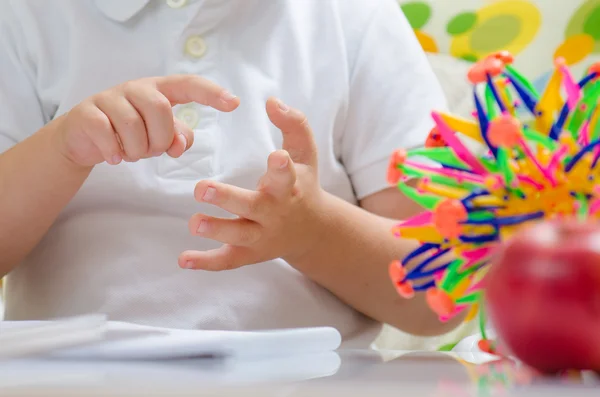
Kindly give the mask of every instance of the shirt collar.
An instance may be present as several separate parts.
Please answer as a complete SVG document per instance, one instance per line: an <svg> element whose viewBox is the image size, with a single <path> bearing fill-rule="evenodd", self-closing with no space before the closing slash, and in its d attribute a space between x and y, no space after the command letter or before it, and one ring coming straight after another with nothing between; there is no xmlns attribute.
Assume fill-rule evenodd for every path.
<svg viewBox="0 0 600 397"><path fill-rule="evenodd" d="M150 0L94 0L96 7L107 17L117 22L126 22L139 12L148 4Z"/></svg>

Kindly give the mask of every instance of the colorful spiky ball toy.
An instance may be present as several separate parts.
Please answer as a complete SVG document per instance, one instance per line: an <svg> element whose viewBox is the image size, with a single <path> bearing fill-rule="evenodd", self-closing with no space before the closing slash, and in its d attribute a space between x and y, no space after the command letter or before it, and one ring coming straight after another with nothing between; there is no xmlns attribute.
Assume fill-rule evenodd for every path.
<svg viewBox="0 0 600 397"><path fill-rule="evenodd" d="M479 315L482 340L479 345L482 350L494 353L494 343L487 339L482 301L485 276L495 249L523 225L540 220L564 217L600 218L600 165L600 111L597 105L600 98L600 63L591 66L581 80L577 81L562 59L556 59L554 71L543 93L538 93L532 84L512 66L513 58L509 52L498 52L473 65L467 76L474 86L473 94L475 109L472 120L437 112L432 114L435 125L427 140L425 148L395 151L388 170L388 181L427 210L397 225L394 232L399 237L417 240L420 245L405 258L390 265L390 276L399 294L408 299L417 291L424 291L429 305L443 322L467 310L469 320ZM482 146L481 155L469 149L460 135L479 142ZM406 182L417 178L418 184L415 188ZM452 254L452 260L442 261L446 254Z"/></svg>

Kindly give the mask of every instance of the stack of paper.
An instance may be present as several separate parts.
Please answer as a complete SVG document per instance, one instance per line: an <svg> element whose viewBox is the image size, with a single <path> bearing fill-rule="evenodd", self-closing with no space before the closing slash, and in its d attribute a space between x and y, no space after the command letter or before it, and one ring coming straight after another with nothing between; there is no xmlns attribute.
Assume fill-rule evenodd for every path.
<svg viewBox="0 0 600 397"><path fill-rule="evenodd" d="M227 331L182 330L145 326L128 323L108 321L100 315L80 318L47 322L0 322L0 358L8 358L31 355L68 359L143 360L151 360L216 356L287 356L297 354L310 354L328 352L338 349L341 343L341 337L338 331L330 327L249 332Z"/></svg>

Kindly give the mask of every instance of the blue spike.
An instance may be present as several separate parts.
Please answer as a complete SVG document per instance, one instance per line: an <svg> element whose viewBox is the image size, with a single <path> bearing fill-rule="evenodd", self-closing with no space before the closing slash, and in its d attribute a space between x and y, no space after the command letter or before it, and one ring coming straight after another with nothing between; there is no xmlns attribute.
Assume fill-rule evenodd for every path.
<svg viewBox="0 0 600 397"><path fill-rule="evenodd" d="M470 220L461 223L463 224L476 225L491 225L496 227L501 226L506 226L515 225L532 220L542 218L544 217L544 212L537 212L529 214L515 216L494 218L490 219Z"/></svg>
<svg viewBox="0 0 600 397"><path fill-rule="evenodd" d="M582 159L585 154L599 145L600 145L600 140L597 140L590 143L581 149L569 162L565 167L565 171L568 172Z"/></svg>
<svg viewBox="0 0 600 397"><path fill-rule="evenodd" d="M504 75L510 80L514 88L517 92L523 103L532 114L536 115L537 102L534 96L518 81L512 76L509 74Z"/></svg>
<svg viewBox="0 0 600 397"><path fill-rule="evenodd" d="M418 266L413 269L410 273L418 273L433 261L442 256L450 251L450 249L445 249L440 251L421 262Z"/></svg>
<svg viewBox="0 0 600 397"><path fill-rule="evenodd" d="M594 72L593 72L584 77L578 84L581 89L591 81L597 77L598 77L598 74Z"/></svg>
<svg viewBox="0 0 600 397"><path fill-rule="evenodd" d="M413 284L413 289L416 291L425 291L436 286L435 281L432 280L420 286L414 286Z"/></svg>
<svg viewBox="0 0 600 397"><path fill-rule="evenodd" d="M448 268L448 266L454 261L450 261L446 263L428 271L420 273L417 275L412 272L405 278L408 280L413 280L422 278L427 277L431 277L435 275L437 273Z"/></svg>
<svg viewBox="0 0 600 397"><path fill-rule="evenodd" d="M502 113L506 112L506 108L501 99L499 95L491 77L489 73L486 74L487 83Z"/></svg>
<svg viewBox="0 0 600 397"><path fill-rule="evenodd" d="M495 158L497 154L497 149L491 144L488 138L488 132L489 122L486 114L482 104L477 94L476 88L474 90L473 95L479 124L482 137L486 145Z"/></svg>
<svg viewBox="0 0 600 397"><path fill-rule="evenodd" d="M403 259L402 264L405 265L411 260L420 255L432 249L437 249L441 246L439 244L427 243L421 245L415 249Z"/></svg>

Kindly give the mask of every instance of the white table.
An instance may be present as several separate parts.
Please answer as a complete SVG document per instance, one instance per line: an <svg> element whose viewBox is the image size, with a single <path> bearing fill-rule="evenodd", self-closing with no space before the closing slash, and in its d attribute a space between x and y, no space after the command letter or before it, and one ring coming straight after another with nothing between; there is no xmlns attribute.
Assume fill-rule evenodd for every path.
<svg viewBox="0 0 600 397"><path fill-rule="evenodd" d="M600 379L593 374L581 373L560 379L541 379L533 377L513 364L504 362L479 365L466 363L460 356L454 357L441 353L372 352L368 351L342 351L312 356L246 360L196 360L144 363L139 362L103 363L44 361L37 360L0 363L0 396L88 397L93 396L211 396L309 397L331 396L350 397L357 396L431 397L454 396L460 397L527 396L565 397L569 396L600 397Z"/></svg>

